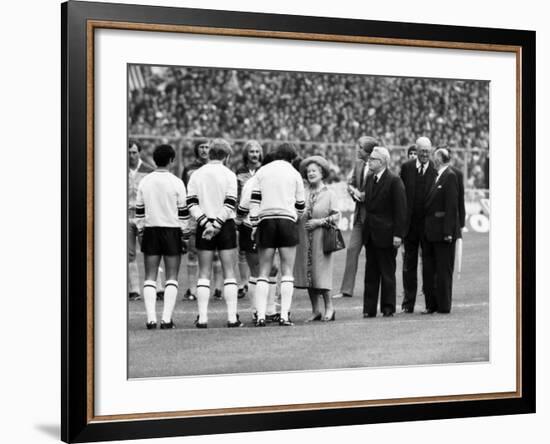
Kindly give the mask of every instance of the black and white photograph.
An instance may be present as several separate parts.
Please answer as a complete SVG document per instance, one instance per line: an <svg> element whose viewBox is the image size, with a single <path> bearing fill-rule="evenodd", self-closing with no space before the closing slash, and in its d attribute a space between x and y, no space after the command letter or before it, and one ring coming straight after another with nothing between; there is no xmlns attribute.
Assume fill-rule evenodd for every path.
<svg viewBox="0 0 550 444"><path fill-rule="evenodd" d="M218 66L187 66L183 56L181 65L127 64L127 201L128 217L127 264L127 378L175 377L418 366L489 362L491 349L490 318L490 86L489 80L225 68Z"/></svg>

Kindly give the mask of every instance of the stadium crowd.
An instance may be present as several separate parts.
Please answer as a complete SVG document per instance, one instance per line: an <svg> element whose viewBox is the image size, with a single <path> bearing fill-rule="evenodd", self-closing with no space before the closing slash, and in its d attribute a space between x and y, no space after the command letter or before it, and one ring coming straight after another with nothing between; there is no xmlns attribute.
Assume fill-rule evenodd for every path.
<svg viewBox="0 0 550 444"><path fill-rule="evenodd" d="M158 141L153 137L163 137L172 140L180 138L190 139L198 136L221 137L231 140L259 139L269 151L271 145L263 141L299 140L304 143L299 147L301 156L320 155L327 159L331 167L331 181L342 180L353 164L353 143L361 134L372 134L386 146L407 146L415 142L415 134L425 134L439 145L468 149L470 153L467 171L472 187L485 188L483 165L489 146L489 84L481 81L453 81L433 79L331 74L237 70L205 68L157 67L138 66L143 81L129 89L129 131L132 136L149 136L151 140L142 139L145 148L153 148ZM405 158L406 150L393 150L391 162L399 166ZM458 149L454 154L456 164L460 169L463 156ZM237 155L242 144L236 143L234 147ZM184 157L184 166L192 160ZM193 145L189 139L186 146Z"/></svg>

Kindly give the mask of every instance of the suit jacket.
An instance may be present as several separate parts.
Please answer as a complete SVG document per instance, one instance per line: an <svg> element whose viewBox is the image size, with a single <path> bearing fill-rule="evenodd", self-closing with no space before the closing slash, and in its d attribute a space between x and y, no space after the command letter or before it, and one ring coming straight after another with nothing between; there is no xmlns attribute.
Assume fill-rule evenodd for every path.
<svg viewBox="0 0 550 444"><path fill-rule="evenodd" d="M367 164L361 160L357 160L354 166L350 179L348 180L348 184L356 188L361 192L365 191L366 179L363 182L364 169L367 168ZM366 215L365 207L363 202L356 201L356 204L354 212L354 223L359 222L363 223L365 219ZM372 174L369 170L367 176Z"/></svg>
<svg viewBox="0 0 550 444"><path fill-rule="evenodd" d="M416 159L413 159L406 162L402 165L400 175L405 187L407 202L406 225L405 232L406 236L409 233L414 206L417 170L416 165ZM432 161L429 161L428 166L424 174L426 183L425 196L426 196L437 175L437 172L434 167Z"/></svg>
<svg viewBox="0 0 550 444"><path fill-rule="evenodd" d="M433 183L427 196L425 206L426 210L425 229L427 240L431 242L437 242L442 241L447 236L452 236L455 241L460 233L459 208L459 190L458 179L453 169L449 167L442 174L438 181Z"/></svg>
<svg viewBox="0 0 550 444"><path fill-rule="evenodd" d="M378 248L389 248L393 246L393 236L403 238L405 233L405 224L407 208L405 189L402 180L396 175L386 169L382 175L378 183L374 185L374 174L368 175L366 183L365 207L366 215L363 230L363 241L365 245L371 242Z"/></svg>
<svg viewBox="0 0 550 444"><path fill-rule="evenodd" d="M458 180L458 208L459 220L460 228L464 228L465 224L465 206L464 193L465 195L464 186L464 179L463 172L451 165L450 167L456 175Z"/></svg>

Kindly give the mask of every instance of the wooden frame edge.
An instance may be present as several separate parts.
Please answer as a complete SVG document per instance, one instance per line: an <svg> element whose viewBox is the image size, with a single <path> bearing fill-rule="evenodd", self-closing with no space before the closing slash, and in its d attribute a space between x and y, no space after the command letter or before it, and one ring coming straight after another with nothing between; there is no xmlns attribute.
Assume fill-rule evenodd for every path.
<svg viewBox="0 0 550 444"><path fill-rule="evenodd" d="M91 424L127 420L173 418L183 418L283 412L345 408L373 407L422 403L439 403L522 398L522 384L522 245L521 233L522 227L522 193L522 160L521 156L522 134L522 46L493 44L458 42L321 34L310 34L306 33L178 25L169 25L87 19L86 27L87 43L86 47L87 73L86 89L87 101L87 123L86 127L87 141L86 153L87 161L87 271L87 309L88 321L86 329L88 337L87 346L87 423ZM94 31L99 28L141 31L168 32L247 37L290 39L347 43L354 43L431 48L472 50L500 52L510 52L516 54L516 166L517 178L516 209L517 213L516 238L517 255L516 259L517 285L516 298L517 307L516 320L516 392L426 397L402 398L386 400L351 401L308 404L297 404L218 409L94 416L94 255L93 251L94 243Z"/></svg>

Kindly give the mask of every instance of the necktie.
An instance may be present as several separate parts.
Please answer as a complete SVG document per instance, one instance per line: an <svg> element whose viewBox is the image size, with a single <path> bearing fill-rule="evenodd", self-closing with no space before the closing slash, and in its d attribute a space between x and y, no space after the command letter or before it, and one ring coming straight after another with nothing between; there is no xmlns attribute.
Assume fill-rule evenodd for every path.
<svg viewBox="0 0 550 444"><path fill-rule="evenodd" d="M375 185L377 184L379 179L377 175L375 175L374 178L374 185Z"/></svg>

